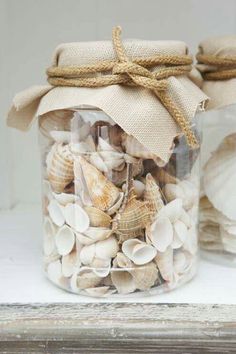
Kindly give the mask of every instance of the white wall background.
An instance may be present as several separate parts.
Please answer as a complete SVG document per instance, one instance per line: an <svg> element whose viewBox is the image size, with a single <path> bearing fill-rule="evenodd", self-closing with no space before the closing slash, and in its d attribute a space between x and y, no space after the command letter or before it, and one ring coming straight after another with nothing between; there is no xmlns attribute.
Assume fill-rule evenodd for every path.
<svg viewBox="0 0 236 354"><path fill-rule="evenodd" d="M210 36L236 33L236 0L230 0L0 0L0 38L1 42L0 59L0 80L1 98L0 111L2 119L0 121L0 208L7 208L21 202L36 203L40 201L40 170L37 140L37 130L35 125L27 134L6 128L5 123L6 112L15 93L34 84L40 84L45 82L45 68L49 66L53 49L61 42L110 39L112 26L122 24L124 37L150 39L173 39L186 41L192 52L196 52L199 41Z"/></svg>

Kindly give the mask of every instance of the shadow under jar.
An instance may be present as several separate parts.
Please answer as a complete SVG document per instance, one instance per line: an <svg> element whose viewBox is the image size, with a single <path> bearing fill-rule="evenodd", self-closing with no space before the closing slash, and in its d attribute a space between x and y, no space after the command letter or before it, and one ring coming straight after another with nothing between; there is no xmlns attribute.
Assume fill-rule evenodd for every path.
<svg viewBox="0 0 236 354"><path fill-rule="evenodd" d="M43 173L44 255L44 268L49 279L58 286L71 292L97 297L135 295L149 295L171 290L191 279L196 272L197 250L197 230L199 187L198 160L198 149L190 149L183 135L175 140L175 147L167 164L162 167L158 158L133 137L124 131L101 110L84 108L75 110L60 110L47 113L39 118L39 126Z"/></svg>

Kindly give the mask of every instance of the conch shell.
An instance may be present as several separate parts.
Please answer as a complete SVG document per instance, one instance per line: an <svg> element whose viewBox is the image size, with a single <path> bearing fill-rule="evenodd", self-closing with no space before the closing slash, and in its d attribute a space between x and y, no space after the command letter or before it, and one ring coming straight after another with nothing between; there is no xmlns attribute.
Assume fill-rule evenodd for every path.
<svg viewBox="0 0 236 354"><path fill-rule="evenodd" d="M159 187L150 173L149 172L146 176L146 186L144 194L144 200L148 201L150 210L153 214L154 217L155 215L155 214L159 212L159 211L164 205L162 198L161 192Z"/></svg>
<svg viewBox="0 0 236 354"><path fill-rule="evenodd" d="M48 179L51 185L53 190L58 193L63 192L65 188L69 183L73 181L74 177L73 166L73 156L68 147L68 145L64 145L60 143L55 143L52 148L52 150L48 153L50 154L47 158L47 167Z"/></svg>
<svg viewBox="0 0 236 354"><path fill-rule="evenodd" d="M132 175L132 167L129 163L127 188L123 204L117 214L113 220L113 229L119 237L120 241L123 241L127 239L142 236L143 231L148 223L149 225L151 218L151 213L149 209L149 203L145 201L136 200L136 196L134 191Z"/></svg>
<svg viewBox="0 0 236 354"><path fill-rule="evenodd" d="M93 204L93 206L101 210L105 211L114 205L120 196L120 190L111 182L99 171L92 165L86 161L83 157L79 157L79 161L81 166L84 178L88 188L89 195Z"/></svg>

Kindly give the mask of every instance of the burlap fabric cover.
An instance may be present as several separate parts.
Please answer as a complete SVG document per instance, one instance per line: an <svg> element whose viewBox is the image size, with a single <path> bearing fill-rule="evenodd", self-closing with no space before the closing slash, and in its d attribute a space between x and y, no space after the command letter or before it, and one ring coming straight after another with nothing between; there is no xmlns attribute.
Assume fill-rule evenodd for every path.
<svg viewBox="0 0 236 354"><path fill-rule="evenodd" d="M232 78L228 80L216 80L212 81L204 80L201 87L202 89L210 99L206 109L216 109L228 105L236 103L236 78ZM221 58L226 57L236 57L236 36L224 36L220 37L216 37L205 40L200 43L199 48L199 53L206 55L212 55ZM207 71L211 71L213 72L218 70L216 66L200 64L196 66L200 72L203 73Z"/></svg>
<svg viewBox="0 0 236 354"><path fill-rule="evenodd" d="M8 116L8 125L23 130L27 130L35 117L40 116L50 111L60 109L73 108L85 105L99 108L107 114L128 133L133 135L145 146L165 162L167 162L173 143L174 138L180 133L180 129L168 112L150 90L139 87L134 87L115 85L99 88L65 87L53 87L49 85L35 86L16 95L11 109ZM66 66L93 64L102 60L116 60L111 40L99 42L88 42L61 44L55 51L53 58L53 65ZM168 77L168 92L174 101L189 120L193 118L197 110L201 108L207 97L187 76ZM182 55L187 53L187 47L183 42L173 41L156 41L124 40L123 44L127 54L131 60L137 56L147 56L161 54L167 54Z"/></svg>

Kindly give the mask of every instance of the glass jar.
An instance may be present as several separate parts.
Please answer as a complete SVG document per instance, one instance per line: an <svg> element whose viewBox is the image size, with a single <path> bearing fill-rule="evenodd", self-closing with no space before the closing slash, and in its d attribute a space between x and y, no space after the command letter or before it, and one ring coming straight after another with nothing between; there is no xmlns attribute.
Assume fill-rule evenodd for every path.
<svg viewBox="0 0 236 354"><path fill-rule="evenodd" d="M202 114L203 130L203 137L201 153L202 167L202 197L200 203L200 242L204 257L215 262L225 264L231 266L236 267L236 190L235 186L236 174L236 122L235 118L236 114L236 105L223 106L224 107L206 112Z"/></svg>
<svg viewBox="0 0 236 354"><path fill-rule="evenodd" d="M47 113L39 118L39 124L43 177L44 270L50 280L58 286L71 292L97 297L154 294L173 289L190 280L196 272L198 204L199 196L198 149L193 150L189 148L184 137L176 138L174 148L168 163L163 167L155 155L151 153L132 136L128 134L102 111L91 108L60 110Z"/></svg>

